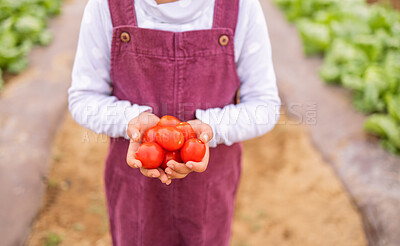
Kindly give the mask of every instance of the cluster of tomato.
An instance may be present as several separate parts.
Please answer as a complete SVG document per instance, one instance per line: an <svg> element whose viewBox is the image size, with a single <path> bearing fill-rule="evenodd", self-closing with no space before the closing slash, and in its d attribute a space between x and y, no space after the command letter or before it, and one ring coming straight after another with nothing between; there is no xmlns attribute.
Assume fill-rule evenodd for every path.
<svg viewBox="0 0 400 246"><path fill-rule="evenodd" d="M204 157L206 150L205 144L200 140L196 138L196 133L188 122L181 122L175 117L166 115L162 117L156 126L148 129L143 136L142 143L137 150L135 154L135 158L141 161L143 168L152 169L160 167L166 169L168 161L173 160L179 163L191 161L200 162Z"/></svg>

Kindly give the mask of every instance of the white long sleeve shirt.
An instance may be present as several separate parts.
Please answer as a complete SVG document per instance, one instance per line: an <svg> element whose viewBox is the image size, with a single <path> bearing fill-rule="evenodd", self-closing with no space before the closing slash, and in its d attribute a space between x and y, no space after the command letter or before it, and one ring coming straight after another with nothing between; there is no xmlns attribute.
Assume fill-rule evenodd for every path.
<svg viewBox="0 0 400 246"><path fill-rule="evenodd" d="M261 6L258 0L240 0L240 7L236 32L234 37L235 55L237 70L241 83L240 90L240 103L236 105L228 105L223 108L213 108L205 110L196 109L196 117L211 126L215 136L210 142L210 147L214 147L218 144L224 144L229 145L263 135L273 128L279 117L280 99L278 93L271 55L271 50L267 27ZM80 33L77 51L72 74L72 82L69 92L69 109L75 121L97 133L105 134L111 137L122 137L129 138L126 133L127 125L130 120L145 111L151 112L152 108L145 105L132 104L128 101L120 100L111 95L110 60L113 27L108 6L107 0L89 0L84 12ZM215 0L180 0L176 2L157 5L155 0L135 0L136 15L139 27L178 32L212 28Z"/></svg>

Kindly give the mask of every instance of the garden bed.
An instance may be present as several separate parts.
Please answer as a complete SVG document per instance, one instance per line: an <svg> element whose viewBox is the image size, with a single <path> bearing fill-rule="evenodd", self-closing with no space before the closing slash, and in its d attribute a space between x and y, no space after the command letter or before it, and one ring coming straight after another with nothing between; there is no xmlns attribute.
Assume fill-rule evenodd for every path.
<svg viewBox="0 0 400 246"><path fill-rule="evenodd" d="M366 116L354 111L349 90L334 86L329 86L323 83L318 75L318 70L323 60L317 57L309 58L304 57L302 44L294 26L288 23L280 10L269 1L262 1L269 26L270 34L273 47L274 62L281 94L285 103L292 113L299 121L307 125L312 140L314 144L324 157L334 168L337 174L353 198L356 205L362 213L365 229L370 245L386 245L393 246L400 245L400 235L397 230L400 226L400 178L400 158L392 155L381 148L378 140L366 134L363 130L363 125ZM311 117L311 121L307 121Z"/></svg>
<svg viewBox="0 0 400 246"><path fill-rule="evenodd" d="M29 57L31 66L19 76L7 77L8 81L0 95L0 197L0 235L2 245L22 245L29 234L31 225L41 205L44 192L46 177L49 167L48 159L55 134L62 120L67 104L66 92L70 82L71 67L73 62L82 12L85 2L76 0L69 0L64 2L63 14L53 20L50 28L54 35L54 39L51 45L47 47L36 47Z"/></svg>

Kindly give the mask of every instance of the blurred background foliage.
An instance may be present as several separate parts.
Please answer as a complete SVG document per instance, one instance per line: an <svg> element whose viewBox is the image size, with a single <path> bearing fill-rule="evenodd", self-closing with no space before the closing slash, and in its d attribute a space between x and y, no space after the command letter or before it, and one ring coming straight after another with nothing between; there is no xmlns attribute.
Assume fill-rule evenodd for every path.
<svg viewBox="0 0 400 246"><path fill-rule="evenodd" d="M61 0L0 0L0 90L4 83L2 73L4 71L10 73L18 73L24 70L28 64L27 56L34 45L46 45L50 43L52 39L52 35L47 29L47 22L49 17L60 13L61 7Z"/></svg>
<svg viewBox="0 0 400 246"><path fill-rule="evenodd" d="M324 55L324 60L319 72L321 78L328 83L340 84L353 92L353 99L355 108L363 113L370 114L364 125L365 130L382 138L382 146L394 154L400 154L400 13L388 2L381 2L369 4L363 0L273 0L283 10L288 20L295 24L303 42L304 52L308 55Z"/></svg>

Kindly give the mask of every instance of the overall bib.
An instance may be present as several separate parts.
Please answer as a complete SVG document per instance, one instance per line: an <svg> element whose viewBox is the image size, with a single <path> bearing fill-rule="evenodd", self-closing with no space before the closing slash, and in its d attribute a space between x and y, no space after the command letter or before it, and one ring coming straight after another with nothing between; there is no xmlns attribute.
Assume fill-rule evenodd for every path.
<svg viewBox="0 0 400 246"><path fill-rule="evenodd" d="M175 116L184 121L195 119L195 110L219 107L235 103L236 93L241 83L237 75L234 51L234 34L238 16L239 0L216 0L213 29L174 33L175 32L138 28L133 0L109 0L109 7L114 28L111 52L111 76L113 87L113 95L122 100L127 100L132 103L151 106L154 114L160 117L167 114ZM105 170L105 180L106 194L113 245L118 246L164 246L187 245L223 246L229 244L235 197L241 170L241 143L230 146L222 145L210 149L210 160L207 170L203 173L191 173L184 179L172 180L172 184L167 186L158 180L143 176L138 169L132 169L126 163L126 157L129 141L122 138L111 138Z"/></svg>

